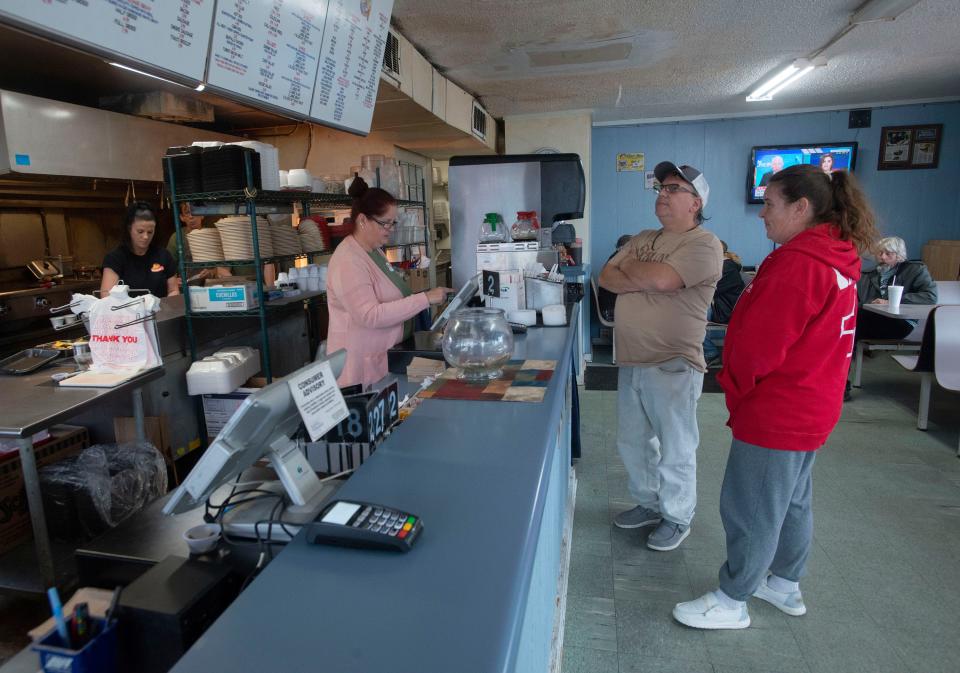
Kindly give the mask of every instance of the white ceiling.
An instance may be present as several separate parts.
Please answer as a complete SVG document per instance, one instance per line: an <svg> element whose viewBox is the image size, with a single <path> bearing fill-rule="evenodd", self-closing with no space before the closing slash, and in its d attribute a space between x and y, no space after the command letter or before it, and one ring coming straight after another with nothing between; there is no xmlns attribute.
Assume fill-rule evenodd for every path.
<svg viewBox="0 0 960 673"><path fill-rule="evenodd" d="M446 0L395 0L393 17L401 32L451 79L478 96L493 116L585 109L593 110L595 122L747 113L960 97L960 0L922 0L894 21L859 25L823 53L830 62L766 102L746 103L745 96L762 81L797 58L805 57L824 46L847 25L850 14L863 4L861 0L814 0L773 2L769 0L679 0L671 3L642 0L472 0L463 4ZM599 61L589 64L570 63L570 52L588 48Z"/></svg>

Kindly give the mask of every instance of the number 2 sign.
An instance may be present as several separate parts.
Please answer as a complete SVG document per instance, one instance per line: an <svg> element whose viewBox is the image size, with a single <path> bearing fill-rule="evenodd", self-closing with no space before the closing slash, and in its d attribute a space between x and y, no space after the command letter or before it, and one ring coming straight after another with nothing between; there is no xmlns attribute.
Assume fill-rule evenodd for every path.
<svg viewBox="0 0 960 673"><path fill-rule="evenodd" d="M501 297L500 284L500 272L484 270L482 274L482 294L486 296L495 297Z"/></svg>

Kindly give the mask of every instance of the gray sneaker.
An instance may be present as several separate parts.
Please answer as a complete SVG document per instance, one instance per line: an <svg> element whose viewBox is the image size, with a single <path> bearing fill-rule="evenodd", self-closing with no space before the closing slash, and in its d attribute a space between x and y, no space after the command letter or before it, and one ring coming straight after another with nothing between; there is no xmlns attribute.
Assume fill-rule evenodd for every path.
<svg viewBox="0 0 960 673"><path fill-rule="evenodd" d="M614 523L617 527L625 529L632 529L660 523L662 519L660 514L650 509L641 506L637 506L632 509L622 512L614 517Z"/></svg>
<svg viewBox="0 0 960 673"><path fill-rule="evenodd" d="M649 536L647 542L648 548L658 551L669 551L677 548L690 533L690 527L664 520L660 524Z"/></svg>

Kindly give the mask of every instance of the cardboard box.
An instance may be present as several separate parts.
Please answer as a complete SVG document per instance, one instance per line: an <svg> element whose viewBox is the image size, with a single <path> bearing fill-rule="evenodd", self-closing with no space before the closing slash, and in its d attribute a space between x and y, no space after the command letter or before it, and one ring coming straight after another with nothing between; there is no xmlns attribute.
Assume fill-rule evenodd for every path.
<svg viewBox="0 0 960 673"><path fill-rule="evenodd" d="M407 272L407 278L409 286L414 293L421 292L430 289L429 269L409 269Z"/></svg>
<svg viewBox="0 0 960 673"><path fill-rule="evenodd" d="M204 419L207 431L208 441L213 441L242 403L245 398L267 383L264 377L253 377L242 387L231 393L225 394L205 394L201 397L204 414Z"/></svg>
<svg viewBox="0 0 960 673"><path fill-rule="evenodd" d="M145 417L144 422L146 438L161 453L173 478L173 486L179 485L179 476L177 472L175 460L180 456L175 455L169 435L166 415L157 417ZM134 417L114 417L115 439L116 443L136 441L136 425Z"/></svg>
<svg viewBox="0 0 960 673"><path fill-rule="evenodd" d="M256 289L256 285L252 283L247 283L242 285L219 286L211 287L190 287L190 300L191 310L196 313L204 312L244 311L259 307L259 300Z"/></svg>
<svg viewBox="0 0 960 673"><path fill-rule="evenodd" d="M23 479L19 452L5 454L0 460L0 553L3 553L29 539L32 534L32 528ZM87 428L75 426L60 425L51 427L51 439L33 447L38 469L79 452L90 445Z"/></svg>
<svg viewBox="0 0 960 673"><path fill-rule="evenodd" d="M500 297L484 296L484 302L487 307L502 309L506 312L526 308L524 275L520 270L499 270L500 286Z"/></svg>

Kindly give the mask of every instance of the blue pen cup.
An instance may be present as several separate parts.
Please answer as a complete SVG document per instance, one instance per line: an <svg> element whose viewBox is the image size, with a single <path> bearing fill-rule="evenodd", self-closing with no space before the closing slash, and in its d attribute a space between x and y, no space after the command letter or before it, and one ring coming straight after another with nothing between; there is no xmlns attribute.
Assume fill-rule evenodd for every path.
<svg viewBox="0 0 960 673"><path fill-rule="evenodd" d="M66 648L55 628L33 645L32 649L38 652L42 669L46 673L116 673L117 643L116 622L107 622L103 619L90 617L90 623L98 632L82 649L76 650Z"/></svg>

